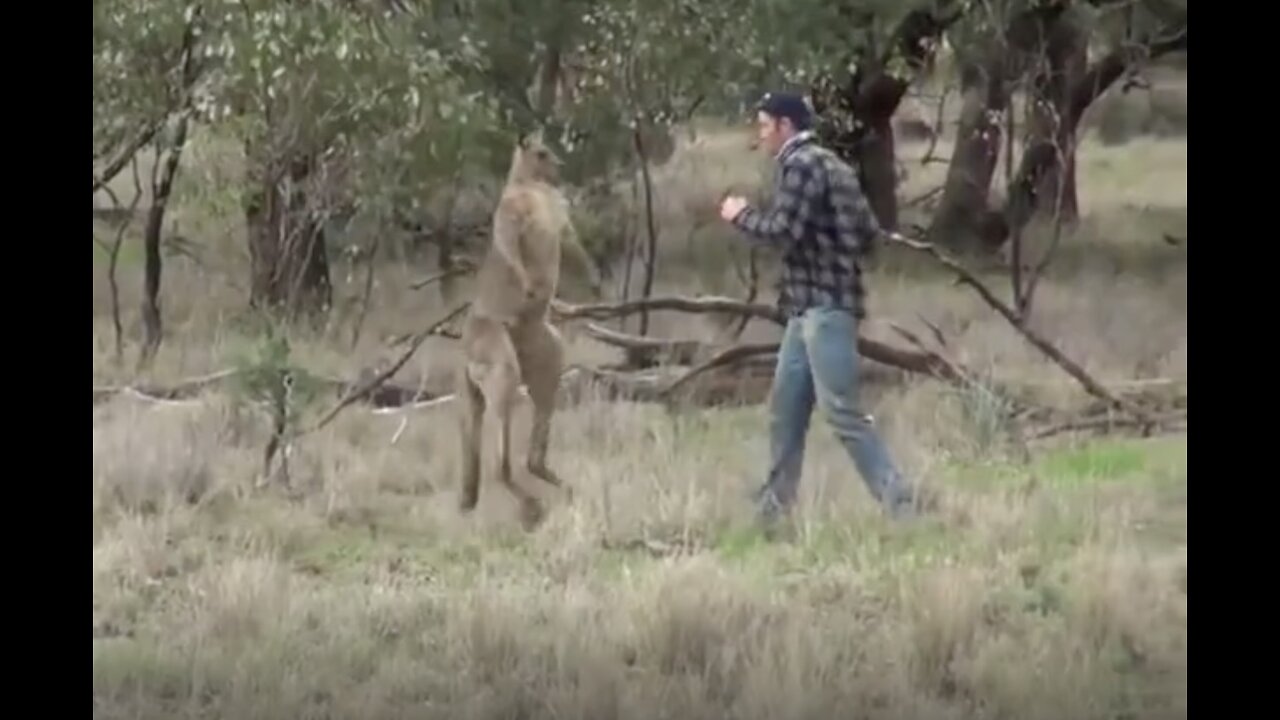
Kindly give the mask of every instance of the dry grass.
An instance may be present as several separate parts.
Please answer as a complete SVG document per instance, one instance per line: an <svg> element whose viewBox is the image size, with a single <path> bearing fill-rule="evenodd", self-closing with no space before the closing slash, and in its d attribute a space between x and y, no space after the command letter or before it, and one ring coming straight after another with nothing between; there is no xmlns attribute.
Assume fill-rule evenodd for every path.
<svg viewBox="0 0 1280 720"><path fill-rule="evenodd" d="M292 492L254 489L266 432L263 418L225 394L186 404L153 404L122 396L93 410L93 687L95 717L820 718L1185 718L1187 694L1186 437L1062 444L1025 461L1010 453L989 406L929 382L871 387L866 399L901 463L939 495L939 511L910 526L892 526L875 510L848 459L820 421L811 436L797 536L789 543L765 543L750 530L747 499L768 456L761 408L667 414L655 407L587 403L556 416L551 461L578 490L572 505L553 495L548 523L530 535L517 530L514 503L495 485L484 485L477 516L455 514L456 446L447 407L380 416L358 406L296 448ZM1186 376L1186 249L1161 243L1162 231L1186 236L1186 142L1184 138L1087 145L1081 152L1082 222L1037 298L1036 323L1105 380ZM239 329L241 240L212 183L199 194L188 184L175 212L184 232L204 250L203 265L174 257L166 268L164 308L170 334L152 376L161 380L218 370L253 344ZM872 271L873 335L892 341L888 320L921 329L917 312L944 328L952 354L975 368L1068 397L1078 392L970 294L919 263L889 254ZM714 223L688 232L725 185L758 186L757 161L736 150L740 138L719 131L701 135L658 172L665 288L740 293L726 260L743 255ZM296 361L311 369L345 377L385 354L388 338L417 329L441 312L445 299L407 286L431 268L394 261L381 269L363 341L352 350L349 324L292 339ZM128 375L113 364L105 284L94 266L94 383ZM429 341L405 370L402 382L440 382L453 362L449 340ZM654 333L711 337L715 322L658 316ZM942 166L915 166L908 146L908 198L940 181ZM334 267L344 298L358 293L362 268ZM610 351L578 338L573 360L611 358ZM122 270L126 309L136 307L137 267ZM522 408L515 435L523 448L528 409Z"/></svg>

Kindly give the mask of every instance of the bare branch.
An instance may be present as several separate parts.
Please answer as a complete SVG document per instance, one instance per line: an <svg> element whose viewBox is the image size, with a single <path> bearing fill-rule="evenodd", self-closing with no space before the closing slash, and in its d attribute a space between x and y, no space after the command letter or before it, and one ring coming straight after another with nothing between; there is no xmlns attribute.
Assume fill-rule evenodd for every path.
<svg viewBox="0 0 1280 720"><path fill-rule="evenodd" d="M935 159L935 153L937 145L945 130L945 112L947 99L953 87L948 83L944 88L939 100L933 130L928 147L920 161L920 165L926 165Z"/></svg>
<svg viewBox="0 0 1280 720"><path fill-rule="evenodd" d="M649 160L642 133L645 127L645 122L637 113L633 129L633 143L640 169L644 193L644 215L647 241L646 245L644 275L642 287L643 298L647 299L651 296L656 273L657 253L657 232L654 212L652 178L650 173ZM649 320L648 311L641 310L639 334L643 336L648 332Z"/></svg>
<svg viewBox="0 0 1280 720"><path fill-rule="evenodd" d="M553 299L551 307L553 314L562 319L582 319L605 320L647 311L675 311L693 313L739 313L783 324L784 318L781 312L773 306L757 303L747 303L726 297L708 296L693 298L674 296L661 296L616 303L572 304Z"/></svg>
<svg viewBox="0 0 1280 720"><path fill-rule="evenodd" d="M1140 418L1107 415L1105 416L1070 420L1041 428L1031 433L1027 439L1036 440L1044 439L1064 433L1086 431L1108 431L1120 428L1138 428L1146 435L1161 429L1168 430L1186 429L1182 425L1187 422L1187 410L1181 410L1157 416Z"/></svg>
<svg viewBox="0 0 1280 720"><path fill-rule="evenodd" d="M737 345L727 348L719 352L701 364L691 369L664 388L660 393L661 397L668 398L677 390L684 386L693 379L711 370L721 367L728 366L740 361L763 355L776 353L781 345L777 343L753 343Z"/></svg>
<svg viewBox="0 0 1280 720"><path fill-rule="evenodd" d="M744 281L748 286L748 291L744 302L748 304L754 303L758 296L759 286L758 247L753 245L750 249L748 255L748 274ZM735 340L741 337L752 317L744 314L740 319L738 324L731 336Z"/></svg>
<svg viewBox="0 0 1280 720"><path fill-rule="evenodd" d="M974 274L954 259L930 243L912 240L892 232L886 234L890 241L929 255L956 274L960 283L968 285L991 307L995 310L1035 347L1082 385L1086 391L1117 409L1126 411L1139 418L1145 418L1147 413L1114 395L1099 383L1075 362L1066 356L1045 338L1026 326L1018 313L996 297Z"/></svg>
<svg viewBox="0 0 1280 720"><path fill-rule="evenodd" d="M119 257L123 243L125 231L132 222L135 212L143 194L136 155L132 159L132 176L135 192L127 212L126 219L117 229L113 244L109 249L109 256L107 272L111 299L111 305L114 339L115 359L117 364L123 363L123 325L120 311L119 290L117 275ZM113 192L108 194L118 203Z"/></svg>
<svg viewBox="0 0 1280 720"><path fill-rule="evenodd" d="M381 233L376 233L373 239L369 257L360 304L360 309L352 333L350 345L353 351L358 344L360 336L370 304L374 278L380 245Z"/></svg>
<svg viewBox="0 0 1280 720"><path fill-rule="evenodd" d="M198 393L210 385L217 383L235 376L239 371L235 369L227 369L202 376L180 381L176 385L166 387L154 386L135 386L131 385L117 386L93 386L93 398L94 404L117 394L128 392L159 399L168 400L174 400L192 396Z"/></svg>
<svg viewBox="0 0 1280 720"><path fill-rule="evenodd" d="M426 339L447 323L467 310L470 306L470 302L462 304L417 334L406 351L394 362L384 370L365 382L352 389L330 410L316 423L298 434L301 436L319 430L332 422L343 409L372 392L388 380L403 367Z"/></svg>
<svg viewBox="0 0 1280 720"><path fill-rule="evenodd" d="M459 276L468 274L474 271L475 267L468 261L459 261L458 267L438 272L416 281L411 284L411 289L416 290L424 289L432 284L450 279Z"/></svg>
<svg viewBox="0 0 1280 720"><path fill-rule="evenodd" d="M644 367L652 364L653 355L666 354L674 364L688 364L705 347L704 343L694 340L684 340L664 339L638 336L613 330L594 323L588 323L585 327L587 335L601 342L627 351L627 364L632 367Z"/></svg>
<svg viewBox="0 0 1280 720"><path fill-rule="evenodd" d="M943 192L945 186L940 185L929 190L914 198L907 200L903 205L904 208L919 205L924 203Z"/></svg>
<svg viewBox="0 0 1280 720"><path fill-rule="evenodd" d="M151 141L159 130L163 123L163 119L152 120L142 124L134 135L107 163L100 175L95 173L93 179L93 193L103 188L123 170L143 147Z"/></svg>

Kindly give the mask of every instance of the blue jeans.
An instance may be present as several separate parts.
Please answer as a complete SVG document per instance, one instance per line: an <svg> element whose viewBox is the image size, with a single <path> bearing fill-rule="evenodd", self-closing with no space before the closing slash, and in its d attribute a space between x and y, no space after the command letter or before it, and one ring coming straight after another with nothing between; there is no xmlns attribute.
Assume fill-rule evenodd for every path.
<svg viewBox="0 0 1280 720"><path fill-rule="evenodd" d="M780 347L770 398L771 461L767 481L757 494L764 520L771 520L794 503L802 469L807 434L815 402L819 404L836 435L849 454L872 495L897 517L910 509L911 493L894 465L882 440L866 415L859 411L856 394L859 357L857 351L857 319L848 311L830 308L813 308L788 321Z"/></svg>

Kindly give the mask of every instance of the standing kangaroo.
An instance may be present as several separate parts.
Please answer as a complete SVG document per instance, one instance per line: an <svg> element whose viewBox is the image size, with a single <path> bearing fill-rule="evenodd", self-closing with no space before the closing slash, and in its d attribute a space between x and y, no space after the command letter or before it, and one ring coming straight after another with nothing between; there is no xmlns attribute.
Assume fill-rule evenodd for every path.
<svg viewBox="0 0 1280 720"><path fill-rule="evenodd" d="M510 426L520 386L526 385L534 408L526 467L532 475L569 493L569 489L546 464L553 412L564 359L563 340L549 321L549 307L559 282L562 242L580 253L566 198L558 187L560 159L537 137L525 136L517 143L506 183L493 217L492 244L478 271L476 295L462 329L463 365L458 375L463 460L460 511L468 513L478 504L483 438L496 444L487 467L496 466L499 481L519 500L524 527L533 528L544 516L538 498L512 481Z"/></svg>

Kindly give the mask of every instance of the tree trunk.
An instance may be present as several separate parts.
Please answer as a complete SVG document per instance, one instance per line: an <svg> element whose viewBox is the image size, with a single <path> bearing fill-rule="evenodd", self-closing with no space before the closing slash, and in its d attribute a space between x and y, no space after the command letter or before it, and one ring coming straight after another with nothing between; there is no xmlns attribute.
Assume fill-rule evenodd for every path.
<svg viewBox="0 0 1280 720"><path fill-rule="evenodd" d="M141 311L144 330L144 339L139 360L142 365L150 364L162 342L162 321L159 299L162 269L161 243L164 218L188 132L189 114L183 113L177 118L172 147L163 156L163 162L158 154L156 163L164 162L158 178L153 174L152 191L152 203L149 209L144 234L144 294Z"/></svg>
<svg viewBox="0 0 1280 720"><path fill-rule="evenodd" d="M995 222L988 208L988 198L1000 151L1003 130L997 116L1007 105L1009 99L1002 60L997 58L982 65L969 65L961 69L962 106L957 139L949 165L940 206L929 229L930 242L960 251L975 250L1002 241L1001 223Z"/></svg>
<svg viewBox="0 0 1280 720"><path fill-rule="evenodd" d="M1086 74L1087 52L1087 37L1077 23L1065 18L1052 25L1033 79L1026 145L1018 172L1010 186L1006 215L1012 232L1018 232L1036 215L1057 215L1062 222L1073 223L1079 212L1075 178L1077 128L1084 109L1076 113L1074 105L1076 91Z"/></svg>
<svg viewBox="0 0 1280 720"><path fill-rule="evenodd" d="M247 196L245 208L251 266L250 302L253 307L272 313L282 313L291 318L304 314L315 316L324 314L332 303L332 293L322 217L308 206L306 191L302 185L311 172L314 159L309 157L297 158L282 172L277 161L254 161L250 152L251 164L258 165L249 178L251 193Z"/></svg>
<svg viewBox="0 0 1280 720"><path fill-rule="evenodd" d="M144 296L141 311L144 329L144 339L139 358L139 366L148 365L158 351L163 337L163 331L159 300L162 273L161 238L166 210L187 138L192 107L189 95L180 103L175 103L177 114L172 140L157 179L156 167L161 161L160 143L156 143L157 154L151 180L152 200L144 232ZM195 84L198 73L195 57L195 47L197 36L195 24L201 15L198 5L188 21L183 37L181 72L183 94ZM164 124L163 120L155 126L154 133L159 133Z"/></svg>
<svg viewBox="0 0 1280 720"><path fill-rule="evenodd" d="M643 299L647 299L651 296L656 273L657 251L657 234L654 215L652 181L644 135L644 122L638 120L633 133L633 141L637 162L640 168L644 194L644 210L647 239L643 285L642 287ZM639 335L646 336L649 325L648 311L641 313Z"/></svg>
<svg viewBox="0 0 1280 720"><path fill-rule="evenodd" d="M561 51L558 43L554 42L545 49L540 67L538 83L537 110L544 119L551 118L556 112L558 108L557 97L560 83L561 63Z"/></svg>
<svg viewBox="0 0 1280 720"><path fill-rule="evenodd" d="M884 53L871 57L849 58L858 70L834 83L829 76L816 78L812 88L814 108L819 117L818 129L823 141L858 171L860 183L878 221L887 230L896 230L899 221L894 134L891 121L909 86L911 75L923 71L932 62L939 38L963 13L954 2L942 1L929 10L920 9L909 12L896 29ZM893 73L888 70L895 59L903 61L910 73Z"/></svg>
<svg viewBox="0 0 1280 720"><path fill-rule="evenodd" d="M868 71L869 80L863 80L861 75L853 75L840 87L819 80L813 89L814 109L818 116L817 131L823 142L858 172L859 181L878 222L886 229L896 229L898 222L898 206L896 194L896 159L892 117L907 89L905 82L879 71Z"/></svg>
<svg viewBox="0 0 1280 720"><path fill-rule="evenodd" d="M859 174L859 181L877 219L884 228L892 230L898 228L899 210L896 193L897 180L896 171L896 147L890 112L887 116L879 116L869 119L870 127L859 145L853 159Z"/></svg>

